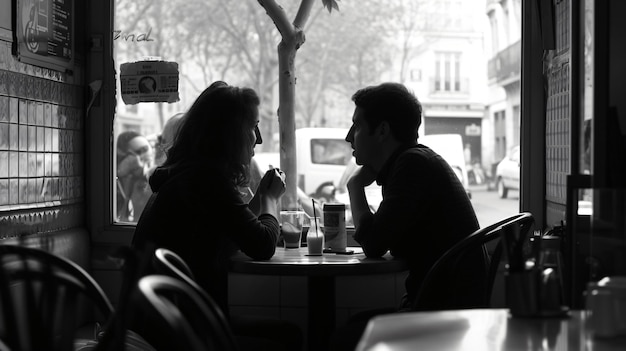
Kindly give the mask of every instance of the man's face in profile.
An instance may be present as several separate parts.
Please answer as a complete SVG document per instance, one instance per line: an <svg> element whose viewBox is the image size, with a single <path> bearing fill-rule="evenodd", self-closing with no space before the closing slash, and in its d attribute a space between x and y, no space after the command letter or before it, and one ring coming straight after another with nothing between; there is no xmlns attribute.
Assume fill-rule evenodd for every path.
<svg viewBox="0 0 626 351"><path fill-rule="evenodd" d="M346 137L346 141L350 143L353 150L353 155L358 165L371 165L371 161L376 154L376 140L370 131L369 126L363 116L364 112L361 108L356 107L352 119L353 123Z"/></svg>

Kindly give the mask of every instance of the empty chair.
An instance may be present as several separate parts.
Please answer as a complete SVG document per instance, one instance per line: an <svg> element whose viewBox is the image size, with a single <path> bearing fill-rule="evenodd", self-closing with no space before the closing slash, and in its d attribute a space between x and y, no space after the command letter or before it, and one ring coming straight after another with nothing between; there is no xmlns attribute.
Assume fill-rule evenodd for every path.
<svg viewBox="0 0 626 351"><path fill-rule="evenodd" d="M147 318L147 322L154 331L159 333L159 344L154 345L158 350L218 351L229 350L222 344L223 339L219 315L215 314L213 309L208 306L206 297L182 280L164 275L149 275L140 279L138 285L138 299Z"/></svg>
<svg viewBox="0 0 626 351"><path fill-rule="evenodd" d="M219 344L219 350L229 351L240 350L271 351L284 350L300 350L302 342L301 332L297 326L285 321L263 317L251 316L236 316L228 318L211 296L195 282L193 274L184 260L178 254L168 249L160 248L155 250L153 258L153 268L157 273L167 275L179 279L189 285L204 301L212 313L216 317L214 326L218 331L215 342Z"/></svg>
<svg viewBox="0 0 626 351"><path fill-rule="evenodd" d="M113 306L103 291L91 276L79 266L71 261L42 250L13 245L0 245L0 272L1 332L0 337L10 350L74 350L76 339L76 332L86 321L91 308L99 312L99 321L107 321L113 313Z"/></svg>
<svg viewBox="0 0 626 351"><path fill-rule="evenodd" d="M168 249L162 248L157 248L155 252L153 264L157 273L170 276L179 279L189 285L204 301L211 312L215 317L215 326L220 331L216 334L219 339L215 341L221 345L220 350L236 350L237 348L234 335L223 312L217 303L195 282L193 274L184 260L176 253Z"/></svg>
<svg viewBox="0 0 626 351"><path fill-rule="evenodd" d="M90 350L101 351L116 351L120 350L131 351L153 351L155 350L144 338L141 334L129 329L129 316L133 316L136 311L132 307L131 295L136 289L137 275L142 266L150 263L140 258L135 251L127 247L120 247L111 257L119 261L123 267L124 273L118 301L113 315L108 321L103 332L99 333L96 341L89 343L75 351L86 351Z"/></svg>
<svg viewBox="0 0 626 351"><path fill-rule="evenodd" d="M155 268L159 273L173 276L181 279L185 281L189 280L194 281L195 278L191 270L185 261L176 253L166 248L157 248L155 252L153 264Z"/></svg>
<svg viewBox="0 0 626 351"><path fill-rule="evenodd" d="M499 240L490 258L486 251L485 244L500 239L503 228L511 226L519 226L521 235L526 236L535 222L531 213L523 212L506 218L488 226L477 230L445 252L430 269L422 282L413 306L413 310L445 309L489 307L492 291L502 252L502 245ZM469 285L466 290L454 291L454 295L459 297L459 301L449 301L449 306L433 306L434 297L441 293L444 289L449 289L451 281L464 279L457 272L463 261L464 256L469 252L476 252L481 249L488 260L488 270L484 281ZM470 299L463 299L468 296L475 296Z"/></svg>

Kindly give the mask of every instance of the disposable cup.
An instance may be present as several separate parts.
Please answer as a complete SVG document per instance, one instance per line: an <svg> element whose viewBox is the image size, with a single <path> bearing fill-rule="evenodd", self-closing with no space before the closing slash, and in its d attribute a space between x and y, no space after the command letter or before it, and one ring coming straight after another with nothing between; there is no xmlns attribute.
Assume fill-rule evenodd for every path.
<svg viewBox="0 0 626 351"><path fill-rule="evenodd" d="M325 241L324 236L320 227L319 218L316 218L314 223L310 227L306 237L307 242L308 254L312 256L317 256L322 255Z"/></svg>

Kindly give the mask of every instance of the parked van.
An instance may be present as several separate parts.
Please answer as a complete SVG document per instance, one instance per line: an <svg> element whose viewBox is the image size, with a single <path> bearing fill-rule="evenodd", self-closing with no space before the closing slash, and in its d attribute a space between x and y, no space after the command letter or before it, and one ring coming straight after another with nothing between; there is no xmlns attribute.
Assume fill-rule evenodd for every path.
<svg viewBox="0 0 626 351"><path fill-rule="evenodd" d="M447 161L456 174L466 190L467 194L471 199L471 193L469 189L469 179L465 159L463 143L461 135L457 134L432 134L430 135L426 135L419 138L419 143L427 146L440 155L443 159Z"/></svg>
<svg viewBox="0 0 626 351"><path fill-rule="evenodd" d="M303 128L296 130L297 167L298 173L298 185L305 193L310 194L316 193L320 186L328 184L337 184L348 163L352 157L352 150L350 144L344 140L349 130L345 128Z"/></svg>
<svg viewBox="0 0 626 351"><path fill-rule="evenodd" d="M469 187L468 174L465 162L462 139L461 135L455 134L433 134L420 137L418 142L429 147L447 161L463 185L469 198L471 198L471 193ZM359 167L352 157L350 161L346 167L345 172L337 183L335 196L338 201L345 203L349 206L349 197L347 189L347 181L351 176ZM364 189L371 211L376 211L382 199L381 187L374 182ZM351 217L351 213L348 208L346 215L346 224L353 225Z"/></svg>
<svg viewBox="0 0 626 351"><path fill-rule="evenodd" d="M346 166L352 157L352 150L350 144L344 140L349 130L345 128L303 128L296 130L296 150L298 179L297 184L307 195L312 195L320 192L324 186L337 186ZM258 153L253 157L263 172L270 168L279 167L280 161L279 153Z"/></svg>

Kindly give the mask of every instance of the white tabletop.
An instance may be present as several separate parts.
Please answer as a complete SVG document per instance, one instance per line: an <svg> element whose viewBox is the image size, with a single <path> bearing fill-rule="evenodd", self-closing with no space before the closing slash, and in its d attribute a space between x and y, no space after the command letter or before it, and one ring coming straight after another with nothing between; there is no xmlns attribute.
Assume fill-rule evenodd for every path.
<svg viewBox="0 0 626 351"><path fill-rule="evenodd" d="M570 316L565 318L511 318L507 309L471 309L449 311L399 313L376 317L370 321L357 347L357 351L393 351L438 350L452 351L459 350L503 351L516 350L562 350L609 351L626 350L626 338L600 339L591 337L585 330L586 312L571 311Z"/></svg>

